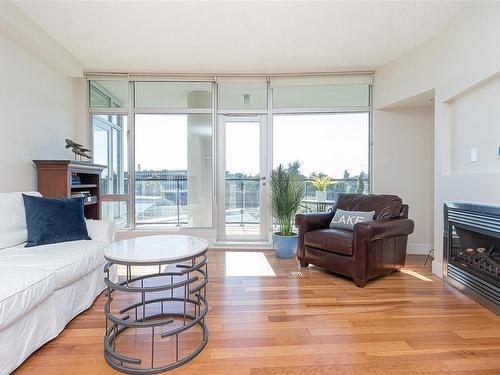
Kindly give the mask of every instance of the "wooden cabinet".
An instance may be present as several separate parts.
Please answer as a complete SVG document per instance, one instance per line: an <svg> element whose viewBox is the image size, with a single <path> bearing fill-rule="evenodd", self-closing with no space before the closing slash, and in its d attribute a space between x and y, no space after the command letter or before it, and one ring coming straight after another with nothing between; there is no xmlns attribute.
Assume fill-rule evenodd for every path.
<svg viewBox="0 0 500 375"><path fill-rule="evenodd" d="M38 191L45 197L71 197L78 194L88 192L88 196L85 201L84 205L85 217L89 219L101 219L100 178L101 173L107 166L72 161L68 160L34 160L38 173Z"/></svg>

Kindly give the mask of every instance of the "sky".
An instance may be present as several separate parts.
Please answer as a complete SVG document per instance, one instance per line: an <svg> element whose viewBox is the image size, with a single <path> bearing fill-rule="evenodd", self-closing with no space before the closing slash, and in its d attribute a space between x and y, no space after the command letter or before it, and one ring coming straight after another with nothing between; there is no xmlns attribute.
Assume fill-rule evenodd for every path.
<svg viewBox="0 0 500 375"><path fill-rule="evenodd" d="M301 164L301 171L305 176L315 172L322 172L334 178L342 178L345 169L353 176L368 171L369 118L367 113L351 113L345 114L286 115L275 115L273 121L273 165L286 164L298 160ZM187 115L137 115L135 121L136 141L136 167L139 163L142 170L187 169ZM254 175L258 173L259 161L259 130L257 122L244 123L240 122L229 122L226 127L226 170L232 173L240 172Z"/></svg>
<svg viewBox="0 0 500 375"><path fill-rule="evenodd" d="M301 172L307 176L314 172L321 172L333 178L342 178L346 169L350 172L351 176L358 175L361 171L368 172L369 132L369 115L365 113L350 113L346 114L287 115L278 115L273 117L273 166L275 167L281 163L285 165L296 160L301 163Z"/></svg>
<svg viewBox="0 0 500 375"><path fill-rule="evenodd" d="M161 170L165 169L178 170L187 170L187 115L153 115L137 114L135 120L135 157L136 171L140 163L141 170Z"/></svg>

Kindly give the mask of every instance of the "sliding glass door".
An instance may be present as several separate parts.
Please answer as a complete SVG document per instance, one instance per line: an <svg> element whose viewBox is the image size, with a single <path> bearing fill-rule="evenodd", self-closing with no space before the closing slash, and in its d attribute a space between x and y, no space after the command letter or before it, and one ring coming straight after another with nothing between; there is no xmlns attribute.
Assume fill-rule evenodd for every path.
<svg viewBox="0 0 500 375"><path fill-rule="evenodd" d="M265 241L268 237L268 222L266 193L268 172L267 168L266 117L262 115L248 116L230 116L220 115L219 120L218 139L219 143L218 152L218 236L219 240L256 240Z"/></svg>

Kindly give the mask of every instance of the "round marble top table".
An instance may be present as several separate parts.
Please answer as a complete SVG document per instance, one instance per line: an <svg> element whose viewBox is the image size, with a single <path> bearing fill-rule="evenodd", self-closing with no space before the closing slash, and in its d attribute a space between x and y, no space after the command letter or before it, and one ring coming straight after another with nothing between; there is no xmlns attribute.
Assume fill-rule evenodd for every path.
<svg viewBox="0 0 500 375"><path fill-rule="evenodd" d="M208 283L208 242L201 238L179 235L162 235L132 238L114 243L105 249L104 256L108 261L104 269L107 288L107 299L104 306L104 311L106 318L106 328L104 340L104 355L108 364L116 370L130 374L152 374L170 370L187 363L202 351L208 340L208 329L205 322L205 317L208 311L208 303L206 295L206 287ZM110 269L118 265L126 271L126 276L122 276L117 283L110 275ZM189 341L183 345L178 344L186 331ZM144 335L149 330L150 344L145 345ZM120 335L127 330L135 330L138 335L130 334ZM130 354L137 345L140 349L136 356ZM139 336L139 343L133 341ZM151 348L148 354L146 347ZM199 335L198 343L195 336Z"/></svg>
<svg viewBox="0 0 500 375"><path fill-rule="evenodd" d="M132 238L116 242L106 248L104 254L105 258L115 264L130 265L155 265L181 261L201 254L207 250L209 245L207 241L197 237L181 235L157 235Z"/></svg>

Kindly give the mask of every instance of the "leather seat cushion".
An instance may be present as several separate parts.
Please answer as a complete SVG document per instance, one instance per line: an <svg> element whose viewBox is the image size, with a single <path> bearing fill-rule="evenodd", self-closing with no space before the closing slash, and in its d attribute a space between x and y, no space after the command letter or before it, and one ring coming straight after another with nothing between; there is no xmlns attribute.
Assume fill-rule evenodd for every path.
<svg viewBox="0 0 500 375"><path fill-rule="evenodd" d="M306 232L304 238L304 244L307 246L320 249L331 252L347 255L353 255L353 232L349 230L339 229L321 229L312 231Z"/></svg>

